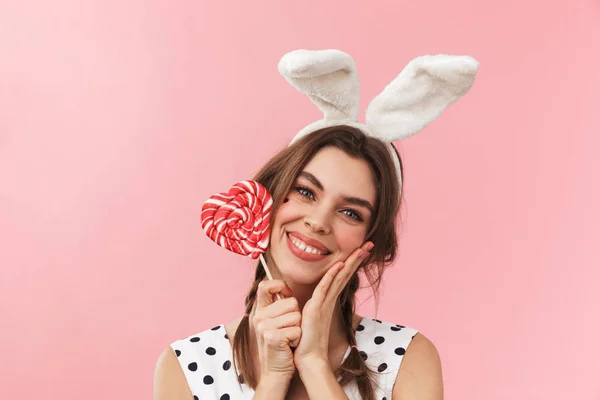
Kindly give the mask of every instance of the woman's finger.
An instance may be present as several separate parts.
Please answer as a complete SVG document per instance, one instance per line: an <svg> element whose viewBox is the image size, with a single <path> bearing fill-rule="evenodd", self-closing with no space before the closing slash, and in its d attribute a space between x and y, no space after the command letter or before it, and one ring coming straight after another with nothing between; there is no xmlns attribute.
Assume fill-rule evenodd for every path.
<svg viewBox="0 0 600 400"><path fill-rule="evenodd" d="M340 273L335 276L332 283L331 283L329 291L324 301L331 300L335 301L345 286L364 260L368 258L370 254L367 249L369 248L367 243L356 250L350 255L344 263L344 267L341 269Z"/></svg>
<svg viewBox="0 0 600 400"><path fill-rule="evenodd" d="M301 321L301 314L299 311L295 311L273 318L265 319L256 326L256 330L259 334L263 334L268 331L273 330L289 327L295 326L299 326Z"/></svg>
<svg viewBox="0 0 600 400"><path fill-rule="evenodd" d="M311 298L316 304L321 305L325 299L332 283L335 277L339 272L340 268L344 266L344 262L338 262L331 267L323 277L315 289Z"/></svg>
<svg viewBox="0 0 600 400"><path fill-rule="evenodd" d="M261 318L275 318L281 315L295 311L299 311L299 305L297 299L294 297L289 297L275 302L263 308L257 310L255 314L254 318L260 317Z"/></svg>
<svg viewBox="0 0 600 400"><path fill-rule="evenodd" d="M272 330L265 332L264 337L264 343L269 346L277 346L283 342L287 343L291 347L296 347L300 339L301 335L301 328L297 326L293 326L276 330Z"/></svg>
<svg viewBox="0 0 600 400"><path fill-rule="evenodd" d="M288 287L283 280L264 280L259 283L257 291L257 308L262 308L268 306L274 302L273 297L275 294L280 293L286 296L291 296L291 291Z"/></svg>

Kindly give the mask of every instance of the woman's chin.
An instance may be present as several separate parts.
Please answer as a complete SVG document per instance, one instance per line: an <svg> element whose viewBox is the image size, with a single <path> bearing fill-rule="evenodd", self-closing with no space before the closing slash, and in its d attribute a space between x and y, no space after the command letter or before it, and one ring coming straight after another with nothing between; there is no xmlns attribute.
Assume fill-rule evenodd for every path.
<svg viewBox="0 0 600 400"><path fill-rule="evenodd" d="M290 266L293 267L288 269L284 268L281 271L288 285L292 284L299 285L314 285L318 284L322 277L323 277L324 273L316 270L308 270L305 266L304 268L299 266L298 267Z"/></svg>

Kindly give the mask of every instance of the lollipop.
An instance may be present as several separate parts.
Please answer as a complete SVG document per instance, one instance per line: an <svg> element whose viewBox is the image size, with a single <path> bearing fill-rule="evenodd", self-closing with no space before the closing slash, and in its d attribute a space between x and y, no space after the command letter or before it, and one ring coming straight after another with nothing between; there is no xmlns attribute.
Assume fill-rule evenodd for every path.
<svg viewBox="0 0 600 400"><path fill-rule="evenodd" d="M266 188L257 182L247 180L235 183L228 193L218 193L213 195L203 204L201 214L201 225L207 236L221 247L241 255L248 256L253 259L260 258L262 264L269 279L274 279L264 259L263 254L268 247L270 230L270 216L273 203L272 197Z"/></svg>

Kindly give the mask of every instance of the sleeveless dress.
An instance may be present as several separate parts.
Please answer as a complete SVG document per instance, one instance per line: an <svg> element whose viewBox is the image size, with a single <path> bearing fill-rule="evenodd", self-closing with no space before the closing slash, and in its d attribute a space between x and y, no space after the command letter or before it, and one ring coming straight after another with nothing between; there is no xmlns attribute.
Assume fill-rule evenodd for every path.
<svg viewBox="0 0 600 400"><path fill-rule="evenodd" d="M232 363L232 349L223 324L174 342L170 345L177 357L195 400L240 400L253 398L254 390L245 384L239 384ZM411 328L367 317L363 317L357 328L356 335L357 347L367 366L376 373L375 398L379 400L391 400L393 387L406 349L418 331ZM360 400L360 396L355 382L349 382L343 389L350 400ZM345 360L352 349L349 346L343 358Z"/></svg>

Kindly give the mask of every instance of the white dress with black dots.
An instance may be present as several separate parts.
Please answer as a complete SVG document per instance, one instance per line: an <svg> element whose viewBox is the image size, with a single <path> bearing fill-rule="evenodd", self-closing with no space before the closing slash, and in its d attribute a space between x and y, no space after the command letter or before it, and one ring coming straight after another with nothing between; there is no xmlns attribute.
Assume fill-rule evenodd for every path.
<svg viewBox="0 0 600 400"><path fill-rule="evenodd" d="M195 400L237 400L253 398L254 390L244 383L240 386L232 364L232 349L223 324L173 343L172 347L184 372L187 382ZM392 399L392 389L406 349L418 331L411 328L370 318L364 317L358 326L356 334L357 348L370 369L377 372L376 399L387 400ZM355 382L350 382L343 388L350 400L359 400L360 396ZM345 360L352 349L349 346L343 358Z"/></svg>

